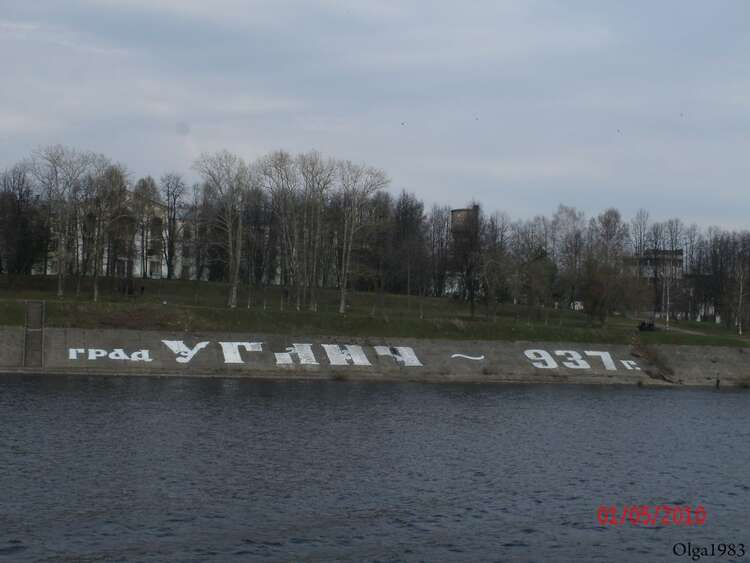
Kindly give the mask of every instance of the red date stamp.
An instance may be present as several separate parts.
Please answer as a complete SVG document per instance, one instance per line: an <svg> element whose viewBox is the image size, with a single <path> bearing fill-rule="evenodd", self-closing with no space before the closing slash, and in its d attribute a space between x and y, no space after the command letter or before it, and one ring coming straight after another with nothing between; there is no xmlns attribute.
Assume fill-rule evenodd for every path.
<svg viewBox="0 0 750 563"><path fill-rule="evenodd" d="M628 524L636 526L701 526L705 524L707 516L705 508L701 505L694 507L674 505L635 505L619 507L602 505L597 509L596 518L601 526L618 526Z"/></svg>

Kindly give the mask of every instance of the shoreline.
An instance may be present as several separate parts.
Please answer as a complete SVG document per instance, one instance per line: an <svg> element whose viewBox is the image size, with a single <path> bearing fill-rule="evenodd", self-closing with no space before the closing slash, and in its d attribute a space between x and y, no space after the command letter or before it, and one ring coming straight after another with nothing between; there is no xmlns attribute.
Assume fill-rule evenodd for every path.
<svg viewBox="0 0 750 563"><path fill-rule="evenodd" d="M51 377L141 378L230 379L287 382L293 381L304 382L323 382L404 383L494 385L575 385L613 387L622 387L704 389L715 387L715 385L683 385L650 378L633 381L595 376L572 378L561 378L549 377L532 379L515 375L495 375L484 377L462 377L431 375L399 377L392 375L382 375L350 373L346 374L329 372L311 373L294 375L275 372L229 373L225 372L209 373L205 372L153 371L129 371L121 374L106 370L71 370L67 369L43 370L36 368L0 368L0 377L8 376ZM742 387L732 386L738 390ZM730 386L720 386L724 389Z"/></svg>
<svg viewBox="0 0 750 563"><path fill-rule="evenodd" d="M276 380L364 381L448 383L631 385L662 388L687 387L716 388L750 388L750 349L702 346L664 345L660 346L587 344L575 342L469 341L403 338L321 337L232 333L178 333L161 331L101 330L50 328L30 335L19 327L0 327L0 375L47 375L190 377L210 378L219 377Z"/></svg>

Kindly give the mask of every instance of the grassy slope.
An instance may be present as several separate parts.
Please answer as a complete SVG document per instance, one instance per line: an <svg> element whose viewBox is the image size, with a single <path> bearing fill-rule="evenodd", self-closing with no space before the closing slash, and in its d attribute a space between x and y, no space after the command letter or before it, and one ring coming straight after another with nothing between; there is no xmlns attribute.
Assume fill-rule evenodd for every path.
<svg viewBox="0 0 750 563"><path fill-rule="evenodd" d="M25 310L22 303L14 301L8 301L0 300L0 326L4 325L15 326L24 324L25 316Z"/></svg>
<svg viewBox="0 0 750 563"><path fill-rule="evenodd" d="M630 343L637 334L634 320L617 317L612 318L605 327L593 326L585 315L568 311L530 310L520 306L500 305L496 320L488 319L484 305L479 305L474 320L470 317L468 304L449 298L420 298L386 294L383 306L378 306L377 296L370 293L350 294L350 306L345 316L337 313L338 293L333 290L321 291L319 312L280 310L281 293L278 287L254 294L251 307L247 308L247 292L241 294L241 307L232 311L225 307L226 285L219 283L200 283L177 281L136 280L136 293L130 296L117 292L117 281L103 279L100 303L91 302L90 280L85 280L80 297L76 298L74 284L70 281L65 298L60 301L55 294L55 279L42 277L20 278L10 281L0 277L0 324L23 324L23 308L15 299L47 299L47 326L95 328L159 329L181 331L238 331L254 333L281 333L301 335L383 336L458 339L565 341L585 342ZM640 333L641 341L650 344L663 343L738 346L746 346L747 342L720 327L697 323L684 323L671 332ZM685 333L680 330L683 326L693 334Z"/></svg>

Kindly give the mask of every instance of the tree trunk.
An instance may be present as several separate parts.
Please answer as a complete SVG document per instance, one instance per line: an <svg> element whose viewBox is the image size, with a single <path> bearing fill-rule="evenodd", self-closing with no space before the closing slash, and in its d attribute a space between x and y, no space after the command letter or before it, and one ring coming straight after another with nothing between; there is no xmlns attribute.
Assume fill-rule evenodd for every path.
<svg viewBox="0 0 750 563"><path fill-rule="evenodd" d="M95 264L93 279L93 300L95 303L98 302L99 294L99 278L98 271L99 269L98 264Z"/></svg>
<svg viewBox="0 0 750 563"><path fill-rule="evenodd" d="M141 224L141 253L140 251L141 259L141 276L144 280L147 276L147 251L146 244L147 244L145 231L145 227Z"/></svg>
<svg viewBox="0 0 750 563"><path fill-rule="evenodd" d="M238 291L237 283L233 281L230 286L230 289L228 301L228 308L236 308L237 300L237 289Z"/></svg>
<svg viewBox="0 0 750 563"><path fill-rule="evenodd" d="M738 333L741 337L742 335L743 298L744 272L741 272L739 278L739 283L738 316Z"/></svg>
<svg viewBox="0 0 750 563"><path fill-rule="evenodd" d="M64 227L61 226L58 242L58 250L57 255L58 259L57 286L57 297L62 298L64 295L64 271L66 266L65 245L66 244L64 231Z"/></svg>
<svg viewBox="0 0 750 563"><path fill-rule="evenodd" d="M347 282L342 282L340 289L340 296L339 307L338 311L340 314L344 314L346 309L346 288L345 283Z"/></svg>
<svg viewBox="0 0 750 563"><path fill-rule="evenodd" d="M344 228L342 254L342 267L340 285L340 293L339 314L345 314L346 310L346 290L348 279L349 260L351 251L351 244L353 237L351 221L353 221L353 217L346 217L344 223Z"/></svg>
<svg viewBox="0 0 750 563"><path fill-rule="evenodd" d="M240 272L242 253L242 242L243 238L242 235L243 231L242 212L240 211L238 218L238 224L236 236L237 244L235 262L234 280L235 288L235 295L240 282ZM235 307L236 305L236 294L235 296Z"/></svg>
<svg viewBox="0 0 750 563"><path fill-rule="evenodd" d="M248 259L248 277L247 282L248 286L248 290L246 306L247 309L250 309L252 305L252 284L253 268L250 259Z"/></svg>
<svg viewBox="0 0 750 563"><path fill-rule="evenodd" d="M62 263L61 259L58 259L57 292L57 297L62 298L64 295L64 286L62 270Z"/></svg>
<svg viewBox="0 0 750 563"><path fill-rule="evenodd" d="M340 293L339 314L345 314L346 310L346 302L348 279L352 242L351 237L348 243L345 242L345 256L343 261L342 274Z"/></svg>
<svg viewBox="0 0 750 563"><path fill-rule="evenodd" d="M411 259L410 255L407 255L407 310L411 311Z"/></svg>

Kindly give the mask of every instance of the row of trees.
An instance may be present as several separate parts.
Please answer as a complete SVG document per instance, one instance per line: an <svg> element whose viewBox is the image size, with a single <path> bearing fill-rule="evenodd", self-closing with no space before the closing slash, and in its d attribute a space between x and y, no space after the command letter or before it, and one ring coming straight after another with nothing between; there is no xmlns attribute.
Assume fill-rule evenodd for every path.
<svg viewBox="0 0 750 563"><path fill-rule="evenodd" d="M298 309L306 305L317 310L316 288L335 285L340 289L340 312L346 311L346 294L352 270L352 255L367 220L372 199L390 183L384 172L371 166L325 158L315 152L294 156L280 150L249 164L237 155L225 151L201 155L193 165L203 180L189 189L181 174L168 173L157 182L151 177L140 178L132 185L126 167L101 155L53 145L36 151L31 157L6 170L0 177L0 272L22 274L49 270L48 261L53 259L58 279L58 296L64 296L66 278L74 277L78 294L82 276L94 277L94 300L98 299L99 275L131 277L137 259L142 276L147 276L149 259L155 256L166 264L166 277L175 278L178 261L190 276L199 279L220 279L229 282L228 306L237 307L239 285L245 280L251 287L281 283Z"/></svg>
<svg viewBox="0 0 750 563"><path fill-rule="evenodd" d="M540 216L524 221L513 221L504 213L479 217L478 281L492 308L500 301L523 302L531 306L563 305L567 307L582 307L588 314L604 321L613 312L653 312L668 320L676 318L723 321L727 326L735 326L741 334L748 319L746 307L750 269L750 231L729 231L714 226L704 230L694 224L686 225L679 217L657 222L652 220L647 210L642 209L628 222L613 207L589 219L577 209L561 205L551 217Z"/></svg>
<svg viewBox="0 0 750 563"><path fill-rule="evenodd" d="M237 307L240 286L247 286L249 307L256 289L275 284L283 286L286 306L318 310L318 288L339 288L339 312L346 312L347 292L350 287L411 295L452 296L484 304L487 316L495 316L498 302L526 304L530 312L539 308L579 307L604 321L613 312L655 310L668 317L716 317L743 330L750 263L750 233L686 225L678 218L654 222L643 209L627 222L615 208L587 219L582 211L561 205L553 215L513 221L505 212L485 213L476 202L468 203L461 229L451 221L451 208L436 205L429 209L412 193L388 193L389 180L383 171L367 165L326 158L315 152L293 155L279 150L250 163L229 151L201 155L192 166L202 180L190 187L180 173L165 174L158 182L150 177L134 180L123 165L97 154L52 145L38 150L0 175L0 272L24 274L48 270L48 261L54 260L60 296L66 291L66 280L74 280L77 293L83 277L92 276L96 300L100 275L130 279L136 270L147 276L148 262L155 256L166 265L166 276L228 281L227 305Z"/></svg>
<svg viewBox="0 0 750 563"><path fill-rule="evenodd" d="M249 285L274 282L278 276L280 283L293 292L297 310L306 304L313 310L317 308L315 289L326 284L328 271L333 267L340 292L340 313L346 310L346 294L352 267L352 255L360 230L364 226L375 194L387 186L389 181L384 172L373 167L325 158L315 152L293 156L283 151L277 151L248 166L238 155L224 151L212 155L204 154L194 163L204 182L196 187L196 200L187 215L194 215L199 224L222 235L217 241L222 253L220 263L224 265L224 274L230 285L228 306L235 307L244 262ZM242 250L247 239L247 251Z"/></svg>

